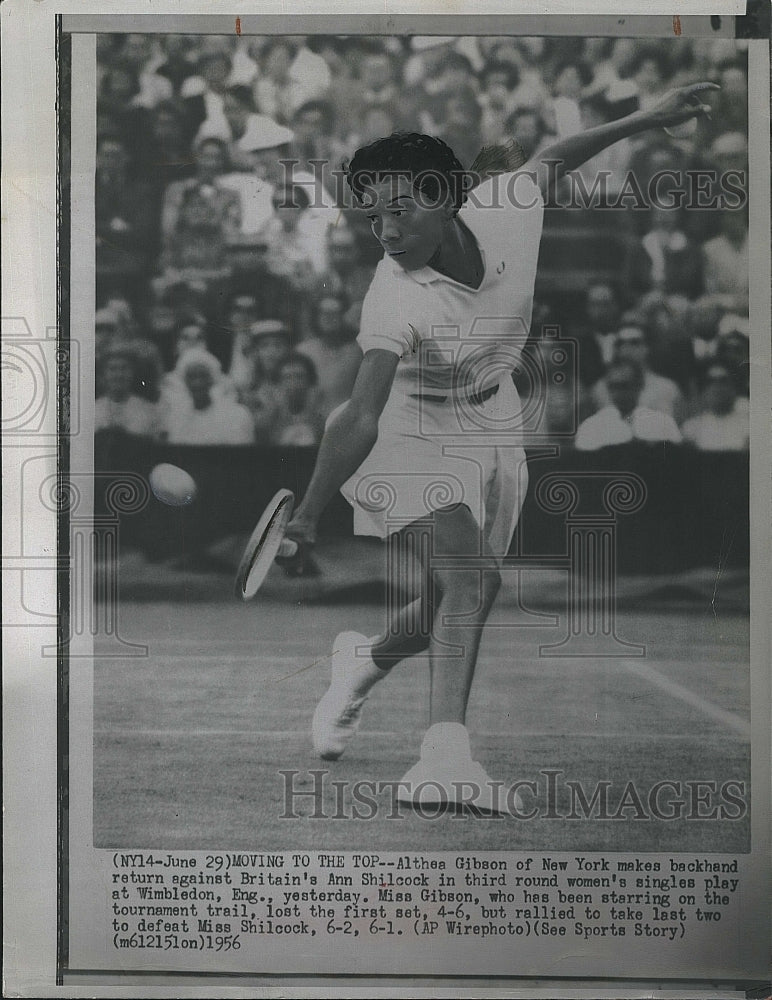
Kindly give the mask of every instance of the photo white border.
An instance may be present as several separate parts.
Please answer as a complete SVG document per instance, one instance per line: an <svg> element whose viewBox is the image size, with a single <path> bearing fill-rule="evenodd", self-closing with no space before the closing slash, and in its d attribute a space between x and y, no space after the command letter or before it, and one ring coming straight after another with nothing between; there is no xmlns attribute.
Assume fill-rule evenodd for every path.
<svg viewBox="0 0 772 1000"><path fill-rule="evenodd" d="M44 605L38 602L29 629L7 617L8 600L14 598L22 560L39 559L41 567L56 553L55 517L42 518L34 526L36 550L19 552L19 480L27 458L41 459L46 475L56 470L55 446L39 444L56 436L56 409L49 406L38 443L3 445L4 537L3 580L7 628L3 630L4 664L6 856L6 923L5 984L19 995L92 996L95 983L56 988L53 977L56 963L56 660L39 655L40 647L56 643L56 600L53 586ZM24 319L50 361L55 342L43 332L56 327L56 208L55 13L85 18L118 11L115 4L33 2L8 0L0 8L3 30L3 220L2 263L4 336L10 320ZM768 536L770 441L765 406L754 403L755 432L752 459L751 531L753 540L763 539L763 548L754 546L752 573L752 661L764 665L769 651L768 609L770 549ZM768 106L760 102L750 108L751 172L752 321L769 330L769 189ZM753 670L753 787L769 777L769 673L762 668ZM122 3L120 14L148 18L155 14L210 13L210 3L152 3ZM429 3L408 5L359 5L358 14L436 13L466 13L473 5ZM769 350L752 358L752 391L759 402L769 400ZM261 3L259 13L350 13L347 4L327 5L324 10L299 3ZM743 14L743 4L696 2L678 4L679 14ZM769 831L769 801L755 794L753 810L754 842ZM768 49L764 41L753 46L765 54L754 59L751 79L768 81ZM607 13L608 4L554 4L551 12ZM528 13L528 5L474 4L474 13ZM654 0L646 9L670 18L672 7ZM4 399L18 389L4 370ZM103 995L131 995L124 986L108 987ZM194 986L188 995L211 996L211 987ZM534 996L534 990L506 989L507 996ZM598 989L576 988L569 995L601 995ZM231 995L266 995L263 990L239 989ZM72 259L84 276L94 263ZM238 13L246 25L253 4ZM633 5L614 4L614 12L633 10ZM305 995L329 995L329 988L322 987ZM149 995L147 979L135 995ZM760 161L766 162L766 179L756 167ZM177 984L166 995L183 995ZM79 196L89 197L84 185Z"/></svg>

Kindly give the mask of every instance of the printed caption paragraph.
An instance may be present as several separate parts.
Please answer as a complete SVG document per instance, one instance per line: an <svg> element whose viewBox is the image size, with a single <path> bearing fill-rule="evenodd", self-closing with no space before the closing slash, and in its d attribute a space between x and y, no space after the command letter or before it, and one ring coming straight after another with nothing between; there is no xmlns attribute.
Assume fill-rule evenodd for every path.
<svg viewBox="0 0 772 1000"><path fill-rule="evenodd" d="M188 854L157 852L115 852L112 856L110 915L114 949L228 953L250 948L267 937L443 937L474 939L510 937L561 938L586 941L601 938L641 938L669 944L698 933L707 925L719 924L742 890L737 860L690 856L621 859L595 855L562 857L519 855L494 858L465 854L441 858L419 854L247 853Z"/></svg>

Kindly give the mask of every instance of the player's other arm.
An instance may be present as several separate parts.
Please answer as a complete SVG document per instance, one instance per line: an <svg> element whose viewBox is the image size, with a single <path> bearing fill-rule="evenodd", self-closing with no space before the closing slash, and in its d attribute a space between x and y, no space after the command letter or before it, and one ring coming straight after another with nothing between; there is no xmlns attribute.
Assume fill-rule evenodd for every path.
<svg viewBox="0 0 772 1000"><path fill-rule="evenodd" d="M307 490L287 530L288 536L302 542L313 543L318 520L328 503L340 488L356 471L371 451L377 439L379 419L389 395L399 359L398 354L382 349L370 349L364 355L349 402L328 424L321 442L313 474Z"/></svg>
<svg viewBox="0 0 772 1000"><path fill-rule="evenodd" d="M565 173L576 169L585 162L620 140L650 129L678 125L696 116L705 116L711 112L710 106L702 103L702 95L709 91L719 89L715 83L702 82L671 90L647 111L639 111L613 122L607 123L563 139L547 147L523 166L522 171L534 174L542 193L546 197L554 185Z"/></svg>

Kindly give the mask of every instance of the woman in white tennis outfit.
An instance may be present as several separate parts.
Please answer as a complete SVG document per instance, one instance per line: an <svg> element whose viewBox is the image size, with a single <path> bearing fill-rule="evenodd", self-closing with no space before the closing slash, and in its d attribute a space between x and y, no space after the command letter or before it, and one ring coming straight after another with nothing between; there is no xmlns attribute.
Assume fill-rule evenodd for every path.
<svg viewBox="0 0 772 1000"><path fill-rule="evenodd" d="M697 84L670 92L652 109L562 140L516 172L489 177L469 192L469 178L450 149L438 139L413 133L392 135L357 151L348 168L348 182L385 253L364 302L359 340L364 356L350 400L330 416L311 482L286 532L302 545L313 545L319 515L339 488L355 507L355 532L386 538L402 557L389 559L395 587L416 591L391 614L386 633L369 639L353 631L339 635L333 647L331 685L314 713L312 732L315 749L324 760L338 758L356 731L369 690L403 657L428 649L431 672L430 721L418 762L401 780L397 799L414 804L450 802L489 811L499 809L498 787L472 757L464 721L481 635L501 582L497 558L506 555L528 482L519 426L519 402L511 377L528 334L545 194L559 177L615 142L646 129L677 124L709 111L698 95L712 84Z"/></svg>
<svg viewBox="0 0 772 1000"><path fill-rule="evenodd" d="M461 239L477 245L482 274L478 288L428 266L406 270L398 250L384 254L364 301L358 342L363 351L384 350L399 358L389 396L380 417L378 438L370 454L341 490L354 507L355 533L385 537L451 503L465 503L496 555L506 555L522 501L526 475L520 430L520 401L510 375L520 359L530 326L536 265L544 212L542 194L531 175L500 174L477 187L455 217Z"/></svg>

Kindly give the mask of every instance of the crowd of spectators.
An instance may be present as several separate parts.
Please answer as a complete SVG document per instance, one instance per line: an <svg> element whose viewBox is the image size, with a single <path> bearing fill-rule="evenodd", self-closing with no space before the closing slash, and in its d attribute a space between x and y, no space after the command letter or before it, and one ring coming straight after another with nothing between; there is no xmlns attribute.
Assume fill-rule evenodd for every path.
<svg viewBox="0 0 772 1000"><path fill-rule="evenodd" d="M569 134L650 105L669 87L698 80L717 81L712 116L682 138L650 132L616 144L580 170L587 190L600 169L607 172L609 193L623 192L631 173L642 190L657 170L747 171L747 51L731 40L476 38L324 36L248 37L130 34L98 36L96 195L96 285L97 427L182 444L317 445L327 416L349 396L362 354L355 341L361 304L381 253L364 219L339 202L343 189L334 173L359 145L399 128L442 136L468 168L481 146L516 137L528 156ZM550 282L540 267L531 336L554 326L577 344L576 378L531 389L546 392L539 433L579 448L596 448L634 438L683 441L703 450L740 450L748 448L748 215L744 208L654 207L606 212L625 251L602 266L604 232L580 231L566 264L577 280ZM557 242L577 214L600 217L601 210L555 207L546 211L545 237Z"/></svg>

